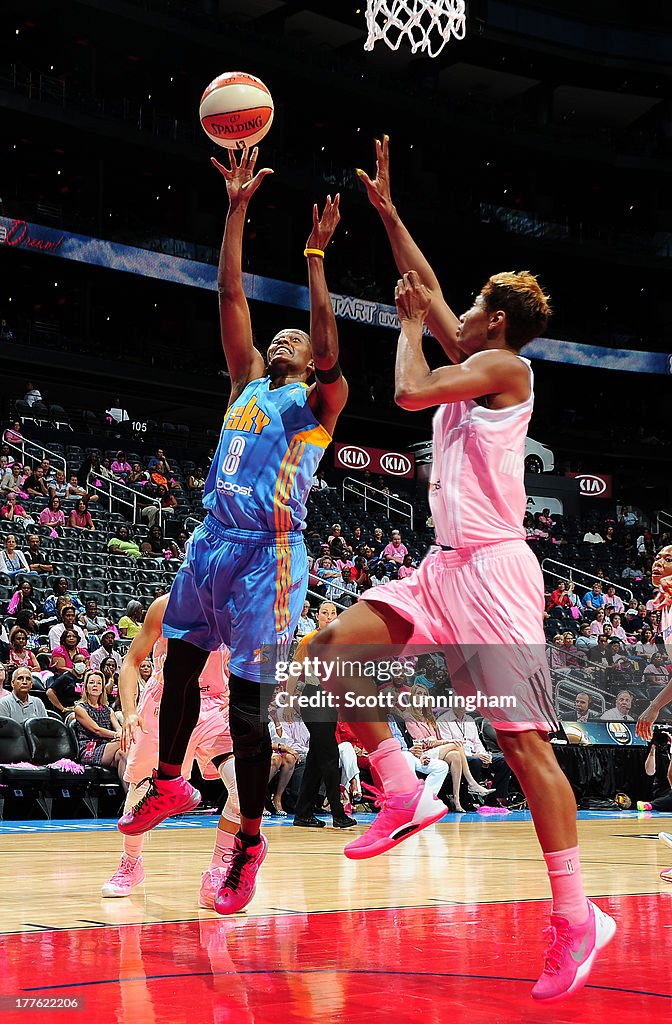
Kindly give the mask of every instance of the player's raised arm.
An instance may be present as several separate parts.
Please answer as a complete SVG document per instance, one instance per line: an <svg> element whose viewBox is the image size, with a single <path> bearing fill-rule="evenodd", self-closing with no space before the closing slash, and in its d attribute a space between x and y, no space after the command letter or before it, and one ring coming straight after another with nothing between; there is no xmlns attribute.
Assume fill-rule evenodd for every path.
<svg viewBox="0 0 672 1024"><path fill-rule="evenodd" d="M431 293L420 280L416 272L410 271L398 283L394 294L401 326L398 343L395 370L395 402L403 409L413 411L490 395L504 396L506 405L523 401L529 396L529 372L522 360L517 359L511 351L499 349L478 352L459 365L430 369L422 349L423 325L428 316L432 301ZM493 322L504 315L499 311L491 315Z"/></svg>
<svg viewBox="0 0 672 1024"><path fill-rule="evenodd" d="M403 275L410 270L416 271L421 282L431 295L431 306L427 319L428 326L452 362L458 363L464 357L457 344L456 333L460 322L445 300L438 280L430 265L402 221L391 199L389 160L389 138L386 134L381 141L375 140L377 161L375 178L371 179L362 169L356 169L365 186L369 199L381 217L390 242L393 254L399 273Z"/></svg>
<svg viewBox="0 0 672 1024"><path fill-rule="evenodd" d="M326 430L331 434L347 399L348 386L339 366L339 350L337 326L326 281L324 263L326 249L340 220L339 203L341 197L337 194L333 200L328 196L321 218L316 204L313 208L313 227L306 244L306 256L308 264L310 303L310 330L313 362L315 367L316 386L311 396L311 407Z"/></svg>
<svg viewBox="0 0 672 1024"><path fill-rule="evenodd" d="M137 714L138 671L140 665L150 654L154 644L160 637L163 617L168 600L168 595L164 595L153 602L148 610L139 632L134 638L123 661L119 675L119 693L122 712L124 718L121 741L122 752L127 753L138 729L145 731L142 721Z"/></svg>
<svg viewBox="0 0 672 1024"><path fill-rule="evenodd" d="M229 198L229 206L220 254L218 270L218 283L221 337L232 386L231 399L235 398L249 381L264 374L263 356L254 348L248 303L243 289L242 272L242 251L243 235L249 201L265 176L274 172L269 168L264 168L254 175L258 151L256 147L251 151L244 148L237 163L234 151L229 151L230 168L225 167L212 157L212 163L224 177Z"/></svg>

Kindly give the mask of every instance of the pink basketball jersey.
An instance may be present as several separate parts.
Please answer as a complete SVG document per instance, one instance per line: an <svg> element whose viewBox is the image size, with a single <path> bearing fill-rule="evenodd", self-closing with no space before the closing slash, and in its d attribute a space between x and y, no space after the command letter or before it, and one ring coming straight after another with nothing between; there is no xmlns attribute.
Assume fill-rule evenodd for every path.
<svg viewBox="0 0 672 1024"><path fill-rule="evenodd" d="M524 484L524 460L525 440L534 402L532 370L528 360L524 360L530 371L530 396L522 403L505 409L491 410L472 400L440 405L433 419L433 458L429 500L438 543L459 549L525 538L523 519L527 508Z"/></svg>
<svg viewBox="0 0 672 1024"><path fill-rule="evenodd" d="M229 665L230 652L227 646L210 654L199 678L199 685L201 698L221 698L228 695ZM155 644L153 650L153 659L154 671L147 684L146 689L157 704L161 699L163 688L163 669L167 654L167 639L161 636Z"/></svg>
<svg viewBox="0 0 672 1024"><path fill-rule="evenodd" d="M668 655L672 658L672 606L666 604L661 609L661 633Z"/></svg>

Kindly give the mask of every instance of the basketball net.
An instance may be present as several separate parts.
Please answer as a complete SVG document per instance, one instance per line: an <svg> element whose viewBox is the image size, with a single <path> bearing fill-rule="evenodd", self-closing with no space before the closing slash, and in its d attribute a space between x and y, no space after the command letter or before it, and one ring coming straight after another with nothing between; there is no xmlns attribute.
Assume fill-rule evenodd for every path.
<svg viewBox="0 0 672 1024"><path fill-rule="evenodd" d="M451 38L464 39L466 31L465 0L368 0L366 17L368 34L364 49L372 50L376 42L382 39L391 49L397 50L404 39L409 42L413 53L424 52L430 57L436 57Z"/></svg>

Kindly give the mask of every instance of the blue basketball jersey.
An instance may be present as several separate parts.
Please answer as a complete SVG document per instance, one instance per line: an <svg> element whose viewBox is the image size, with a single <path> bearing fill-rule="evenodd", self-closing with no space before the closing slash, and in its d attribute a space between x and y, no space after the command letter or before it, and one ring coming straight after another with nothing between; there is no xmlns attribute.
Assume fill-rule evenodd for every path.
<svg viewBox="0 0 672 1024"><path fill-rule="evenodd" d="M308 387L302 383L292 383L273 389L269 377L252 380L226 412L217 450L205 485L203 504L224 526L245 530L284 533L305 529L306 503L313 476L331 437L324 427L318 423L308 403Z"/></svg>

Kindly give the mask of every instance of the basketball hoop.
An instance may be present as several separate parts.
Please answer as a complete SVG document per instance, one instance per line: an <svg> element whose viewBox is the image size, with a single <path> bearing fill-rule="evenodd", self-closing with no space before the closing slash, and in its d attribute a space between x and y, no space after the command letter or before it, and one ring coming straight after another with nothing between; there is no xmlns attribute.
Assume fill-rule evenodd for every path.
<svg viewBox="0 0 672 1024"><path fill-rule="evenodd" d="M436 57L451 38L464 39L466 31L465 0L368 0L366 17L368 34L364 49L372 50L376 42L382 39L392 50L397 50L403 40L408 40L411 46L412 53L423 52L430 57Z"/></svg>

